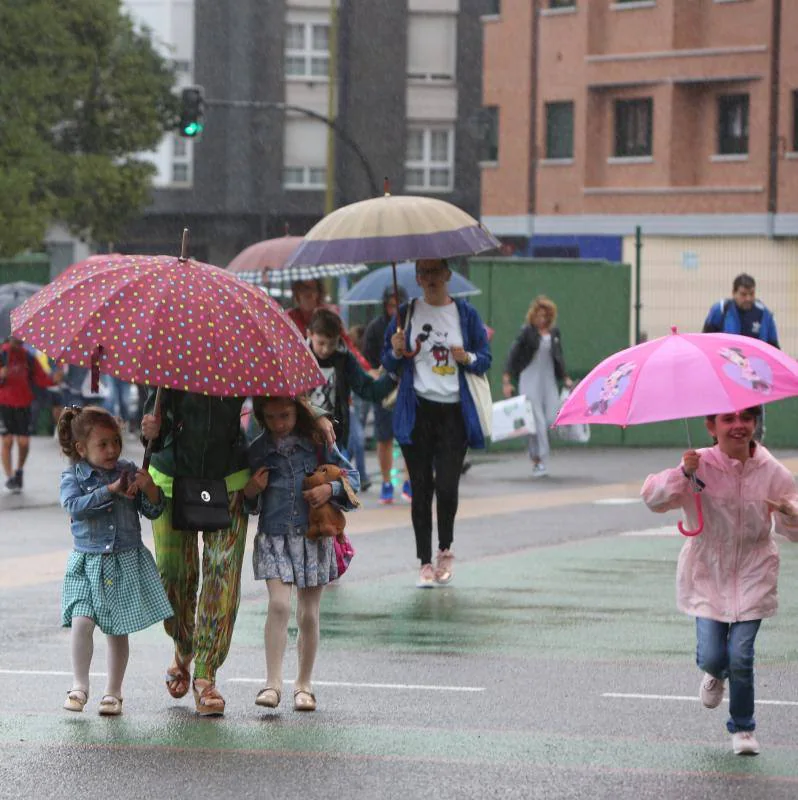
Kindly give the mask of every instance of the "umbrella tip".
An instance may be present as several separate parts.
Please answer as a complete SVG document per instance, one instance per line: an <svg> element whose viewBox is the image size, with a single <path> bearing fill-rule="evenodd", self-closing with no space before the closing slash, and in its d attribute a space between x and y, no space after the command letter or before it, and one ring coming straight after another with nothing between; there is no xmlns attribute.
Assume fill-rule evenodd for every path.
<svg viewBox="0 0 798 800"><path fill-rule="evenodd" d="M388 176L384 177L384 196L390 196L390 184Z"/></svg>
<svg viewBox="0 0 798 800"><path fill-rule="evenodd" d="M675 326L671 326L671 333L674 334L678 334L678 331L677 326L673 325Z"/></svg>

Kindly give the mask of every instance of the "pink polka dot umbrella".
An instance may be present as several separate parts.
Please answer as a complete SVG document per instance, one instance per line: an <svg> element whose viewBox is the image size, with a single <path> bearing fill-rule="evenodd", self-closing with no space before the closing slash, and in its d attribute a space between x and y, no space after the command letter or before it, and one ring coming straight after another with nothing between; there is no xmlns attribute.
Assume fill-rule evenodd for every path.
<svg viewBox="0 0 798 800"><path fill-rule="evenodd" d="M52 358L74 365L92 368L130 382L218 396L247 396L251 395L298 396L325 382L316 362L295 327L263 290L248 284L223 269L189 259L166 256L114 255L93 257L73 266L12 312L12 334L38 348Z"/></svg>

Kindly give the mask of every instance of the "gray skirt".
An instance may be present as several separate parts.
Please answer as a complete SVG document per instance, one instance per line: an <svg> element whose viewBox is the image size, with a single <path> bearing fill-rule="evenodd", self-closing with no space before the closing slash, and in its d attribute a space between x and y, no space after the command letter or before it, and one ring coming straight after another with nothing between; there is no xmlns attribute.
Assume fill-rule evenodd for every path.
<svg viewBox="0 0 798 800"><path fill-rule="evenodd" d="M256 580L280 579L284 583L293 584L300 588L323 586L338 578L338 571L332 537L327 537L311 540L298 533L279 535L270 535L259 532L254 539L253 562L254 576Z"/></svg>

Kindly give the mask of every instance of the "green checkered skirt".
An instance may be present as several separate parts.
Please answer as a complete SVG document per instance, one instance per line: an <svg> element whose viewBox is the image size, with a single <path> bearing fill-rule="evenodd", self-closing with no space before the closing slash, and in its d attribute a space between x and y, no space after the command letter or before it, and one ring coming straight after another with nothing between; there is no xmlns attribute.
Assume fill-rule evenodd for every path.
<svg viewBox="0 0 798 800"><path fill-rule="evenodd" d="M144 629L173 615L173 611L165 593L153 558L148 549L142 545L137 548L109 554L98 554L73 551L69 557L62 591L62 626L70 627L74 616L84 616L93 619L105 635L124 635Z"/></svg>

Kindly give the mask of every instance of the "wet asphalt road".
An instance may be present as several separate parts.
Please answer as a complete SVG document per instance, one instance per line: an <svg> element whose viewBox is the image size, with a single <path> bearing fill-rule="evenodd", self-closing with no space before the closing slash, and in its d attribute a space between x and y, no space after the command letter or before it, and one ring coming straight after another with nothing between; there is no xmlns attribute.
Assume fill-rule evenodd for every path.
<svg viewBox="0 0 798 800"><path fill-rule="evenodd" d="M322 608L322 642L315 672L319 711L302 715L290 710L290 682L276 713L258 709L252 701L262 684L265 593L245 561L242 604L231 653L218 679L229 708L223 720L197 720L189 700L172 701L161 680L171 655L169 641L158 626L132 637L123 717L109 720L96 716L103 676L95 677L87 710L78 716L59 709L69 682L68 633L59 628L59 583L70 542L65 518L56 501L60 462L51 441L35 439L24 496L0 498L0 672L4 695L0 726L0 798L142 797L409 798L795 798L798 792L798 548L783 544L780 616L764 624L758 643L758 721L763 754L753 759L732 756L723 708L707 712L695 700L700 675L693 663L693 623L674 611L673 576L680 540L668 526L675 518L652 515L635 500L642 476L679 459L675 450L562 451L556 454L550 479L532 482L522 456L480 459L463 482L455 545L456 581L445 589L418 591L408 507L378 508L372 491L350 525L357 555L347 577L325 593ZM104 672L105 642L97 635L93 671ZM290 644L285 675L294 675L295 651Z"/></svg>

